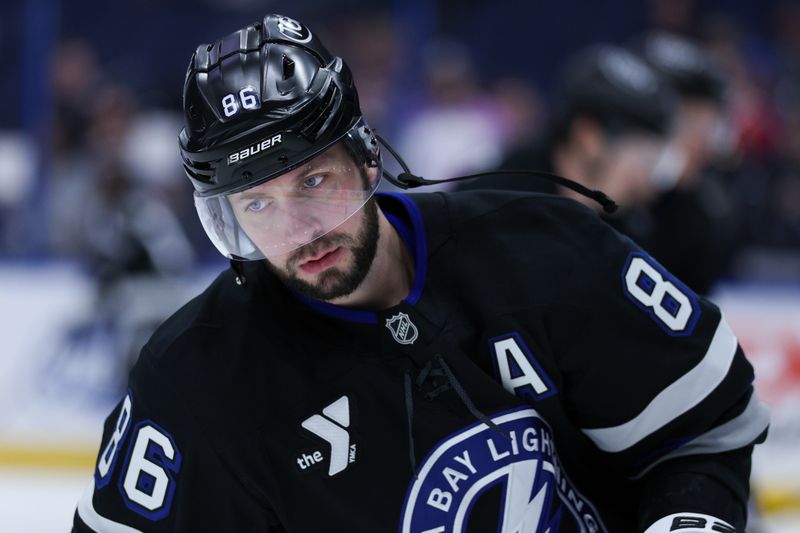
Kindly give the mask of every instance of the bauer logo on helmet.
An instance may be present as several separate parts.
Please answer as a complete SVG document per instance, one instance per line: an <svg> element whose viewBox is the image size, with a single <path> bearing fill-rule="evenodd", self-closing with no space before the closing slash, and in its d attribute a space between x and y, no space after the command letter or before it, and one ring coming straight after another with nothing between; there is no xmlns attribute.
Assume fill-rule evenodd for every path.
<svg viewBox="0 0 800 533"><path fill-rule="evenodd" d="M227 160L229 165L239 163L248 158L261 152L273 147L282 142L282 132L269 138L264 139L242 150L229 154Z"/></svg>

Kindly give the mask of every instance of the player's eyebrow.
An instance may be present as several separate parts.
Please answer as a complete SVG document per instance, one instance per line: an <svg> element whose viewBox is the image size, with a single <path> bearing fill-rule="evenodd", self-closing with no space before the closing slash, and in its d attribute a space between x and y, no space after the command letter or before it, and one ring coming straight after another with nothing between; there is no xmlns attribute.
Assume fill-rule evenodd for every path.
<svg viewBox="0 0 800 533"><path fill-rule="evenodd" d="M237 201L245 200L262 198L269 195L265 193L261 192L246 192L246 191L234 196L234 199Z"/></svg>
<svg viewBox="0 0 800 533"><path fill-rule="evenodd" d="M297 179L304 179L317 172L329 172L336 167L336 162L335 158L325 155L322 156L304 166L300 167L301 171L294 177Z"/></svg>
<svg viewBox="0 0 800 533"><path fill-rule="evenodd" d="M305 171L308 172L317 170L321 167L329 166L333 162L335 162L335 157L328 153L323 153L300 167Z"/></svg>
<svg viewBox="0 0 800 533"><path fill-rule="evenodd" d="M297 181L305 179L311 174L331 165L335 158L327 153L323 153L292 171L289 171L295 174L288 178L293 181ZM270 195L265 192L258 191L259 186L257 185L252 189L231 195L231 197L235 202L263 198ZM268 183L272 180L268 181L263 183Z"/></svg>
<svg viewBox="0 0 800 533"><path fill-rule="evenodd" d="M300 167L301 170L306 172L315 170L315 169L319 167L319 162L315 161L317 160L313 160L308 162L304 165Z"/></svg>

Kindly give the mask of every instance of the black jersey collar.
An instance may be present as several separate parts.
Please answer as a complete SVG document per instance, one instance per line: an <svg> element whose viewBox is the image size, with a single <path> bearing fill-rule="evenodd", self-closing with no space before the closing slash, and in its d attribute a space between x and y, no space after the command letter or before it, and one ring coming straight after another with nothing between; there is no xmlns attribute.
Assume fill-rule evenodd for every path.
<svg viewBox="0 0 800 533"><path fill-rule="evenodd" d="M414 279L408 295L402 301L413 306L419 301L424 290L427 272L428 248L423 218L417 205L409 196L397 193L378 193L376 197L381 210L398 233L411 254L415 267ZM348 321L369 324L378 324L377 312L348 308L309 298L295 291L290 291L294 296L319 313L336 318Z"/></svg>

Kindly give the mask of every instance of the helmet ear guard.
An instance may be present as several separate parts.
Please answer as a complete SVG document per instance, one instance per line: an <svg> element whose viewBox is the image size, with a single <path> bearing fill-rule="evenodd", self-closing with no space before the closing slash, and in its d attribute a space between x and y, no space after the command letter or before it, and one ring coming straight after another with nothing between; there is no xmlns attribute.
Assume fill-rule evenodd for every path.
<svg viewBox="0 0 800 533"><path fill-rule="evenodd" d="M363 120L359 127L351 129L343 139L346 148L356 163L360 166L365 166L369 168L380 167L381 163L381 158L378 141L374 132Z"/></svg>

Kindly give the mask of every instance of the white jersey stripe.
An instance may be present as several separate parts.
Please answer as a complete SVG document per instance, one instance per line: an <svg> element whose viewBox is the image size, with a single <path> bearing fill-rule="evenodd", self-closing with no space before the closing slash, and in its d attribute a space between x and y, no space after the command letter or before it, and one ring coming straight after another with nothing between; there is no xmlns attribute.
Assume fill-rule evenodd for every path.
<svg viewBox="0 0 800 533"><path fill-rule="evenodd" d="M95 486L93 476L92 480L85 490L78 504L77 510L80 518L84 523L93 530L99 533L142 533L139 530L111 520L99 515L95 510L92 502Z"/></svg>
<svg viewBox="0 0 800 533"><path fill-rule="evenodd" d="M654 467L662 462L673 458L690 455L718 453L741 448L751 443L768 427L770 420L770 412L768 407L753 393L745 409L736 417L729 421L714 428L649 465L632 479L638 479Z"/></svg>
<svg viewBox="0 0 800 533"><path fill-rule="evenodd" d="M702 360L692 369L663 390L635 417L626 423L613 427L582 430L601 450L614 453L626 450L695 406L705 398L723 381L729 370L738 346L737 339L723 317L721 318L713 338Z"/></svg>

